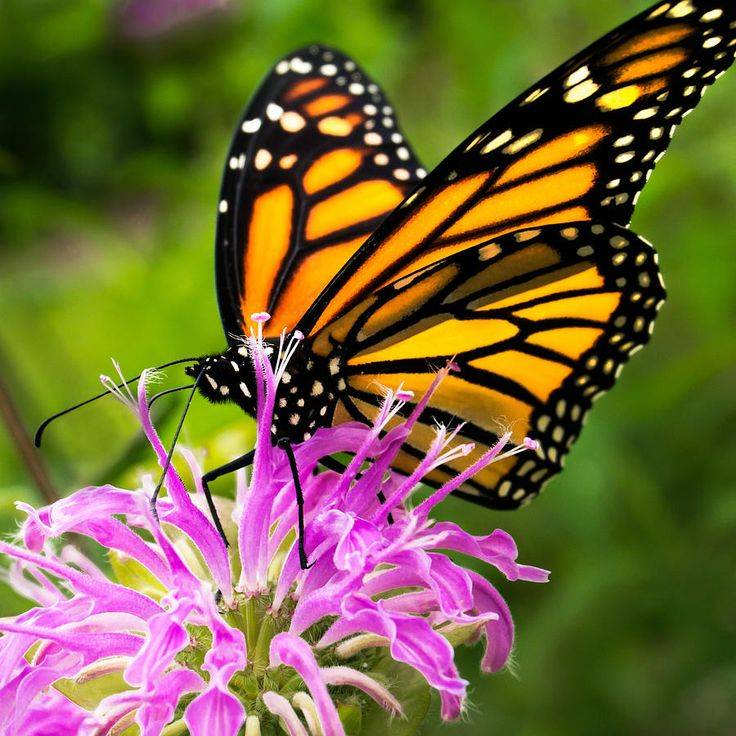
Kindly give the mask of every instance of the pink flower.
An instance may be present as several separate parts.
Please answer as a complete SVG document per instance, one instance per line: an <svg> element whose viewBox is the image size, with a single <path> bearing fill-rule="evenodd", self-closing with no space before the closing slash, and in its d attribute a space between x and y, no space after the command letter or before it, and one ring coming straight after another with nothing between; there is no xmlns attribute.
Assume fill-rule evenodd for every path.
<svg viewBox="0 0 736 736"><path fill-rule="evenodd" d="M157 506L160 525L150 512L151 478L134 491L105 486L84 489L39 510L19 504L27 515L16 545L0 543L0 550L9 560L8 580L36 606L14 619L0 620L0 735L54 733L55 724L69 724L66 732L99 736L120 732L135 722L144 736L159 735L170 721L182 721L192 735L235 736L247 722L246 733L342 734L350 704L383 709L387 719L402 716L402 687L384 673L387 665L414 669L441 698L443 719L458 718L465 704L467 683L455 666L453 644L485 639L484 671L493 672L505 666L515 635L508 607L488 579L448 558L448 550L478 559L509 580L547 581L545 570L518 564L515 542L501 529L477 538L451 522L434 523L431 510L475 471L524 447L508 449L506 435L471 468L412 508L407 503L427 473L473 448L454 444L454 434L442 427L414 473L408 478L390 471L393 460L429 398L425 396L409 419L387 430L410 395L389 391L372 427L353 423L322 430L294 449L303 487L305 515L304 545L311 567L302 570L297 541L297 506L290 467L282 450L272 445L269 436L278 381L292 350L287 345L273 366L261 340L255 336L246 342L260 380L255 460L249 484L239 483L235 505L222 499L220 511L233 543L229 552L204 509L201 489L191 495L172 466L164 479L167 493ZM161 465L167 456L148 414L145 381L141 381L137 396L116 390L118 397L136 414ZM109 576L80 552L61 543L66 532L88 537L108 549L113 574ZM355 456L343 474L320 470L318 459L341 451ZM190 452L183 451L198 486L201 470Z"/></svg>
<svg viewBox="0 0 736 736"><path fill-rule="evenodd" d="M116 10L120 29L124 35L133 39L146 39L163 35L179 27L186 26L227 10L230 0L125 0L118 4Z"/></svg>

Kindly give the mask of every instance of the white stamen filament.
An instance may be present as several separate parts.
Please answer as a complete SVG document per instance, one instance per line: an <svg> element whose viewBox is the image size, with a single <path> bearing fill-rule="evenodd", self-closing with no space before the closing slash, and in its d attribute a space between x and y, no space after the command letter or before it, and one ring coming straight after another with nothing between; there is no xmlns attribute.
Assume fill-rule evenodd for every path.
<svg viewBox="0 0 736 736"><path fill-rule="evenodd" d="M119 383L123 384L121 389L118 387L118 383L108 376L104 374L100 375L100 381L104 387L126 406L132 410L137 416L137 404L129 386L123 376L119 363L113 359L112 362L115 370L119 377ZM148 382L149 378L148 373L145 370L140 380Z"/></svg>
<svg viewBox="0 0 736 736"><path fill-rule="evenodd" d="M395 392L390 390L385 391L384 404L386 408L385 415L381 420L379 430L383 430L386 426L401 410L410 399L413 398L413 392L402 389L403 382Z"/></svg>
<svg viewBox="0 0 736 736"><path fill-rule="evenodd" d="M282 338L280 342L278 355L274 371L275 380L277 384L280 382L287 367L291 359L298 348L300 343L304 338L303 333L297 330L290 337L285 349L282 350L284 339L284 333L282 333Z"/></svg>
<svg viewBox="0 0 736 736"><path fill-rule="evenodd" d="M433 469L469 455L476 447L475 443L464 443L458 445L439 455L433 465Z"/></svg>
<svg viewBox="0 0 736 736"><path fill-rule="evenodd" d="M493 462L496 462L518 454L522 452L526 452L530 450L535 450L539 446L538 442L527 437L526 437L522 443L503 453L494 458Z"/></svg>

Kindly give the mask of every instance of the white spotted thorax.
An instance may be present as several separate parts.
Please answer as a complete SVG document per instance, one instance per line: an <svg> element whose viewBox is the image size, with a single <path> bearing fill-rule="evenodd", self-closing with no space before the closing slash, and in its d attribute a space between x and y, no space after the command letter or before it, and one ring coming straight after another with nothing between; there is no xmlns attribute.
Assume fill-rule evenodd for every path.
<svg viewBox="0 0 736 736"><path fill-rule="evenodd" d="M334 355L325 360L310 352L300 332L296 331L289 336L282 335L280 339L263 339L278 382L278 388L272 430L273 440L288 439L295 443L309 440L319 427L330 425L338 395L345 387L344 378L340 375L341 357ZM222 353L203 357L196 364L185 369L186 374L199 380L197 386L200 393L212 403L233 402L251 416L255 416L257 391L254 369L247 340L229 347ZM251 316L259 326L269 318L265 312Z"/></svg>

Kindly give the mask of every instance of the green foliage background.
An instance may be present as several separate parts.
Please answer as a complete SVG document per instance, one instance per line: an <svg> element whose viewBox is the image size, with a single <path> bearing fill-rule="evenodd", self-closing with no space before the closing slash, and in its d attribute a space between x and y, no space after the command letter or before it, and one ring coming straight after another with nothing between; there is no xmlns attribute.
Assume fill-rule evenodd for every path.
<svg viewBox="0 0 736 736"><path fill-rule="evenodd" d="M314 40L338 45L353 55L384 85L421 157L430 166L506 101L585 44L648 5L642 0L596 3L579 0L334 0L233 2L225 12L144 41L127 39L119 32L119 5L81 0L5 0L0 6L0 372L29 429L50 412L98 391L97 374L111 371L108 356L116 357L128 373L181 356L218 350L223 344L213 290L213 233L220 172L233 125L259 79L279 55ZM643 196L633 226L657 245L670 295L650 347L633 361L616 390L595 409L563 475L531 507L515 515L491 514L450 500L442 512L480 533L501 525L516 535L524 561L549 567L554 574L548 587L499 584L512 606L519 631L513 671L482 679L477 674L478 650L461 654L462 670L472 681L472 707L462 725L427 727L426 734L512 733L518 736L613 734L729 734L736 723L736 496L734 492L736 349L736 223L736 74L723 79L684 126ZM83 484L111 480L141 459L132 420L118 404L107 399L52 427L42 457L62 494ZM0 515L3 531L14 529L14 499L41 500L8 433L0 428ZM199 446L220 430L244 425L236 412L197 403L187 423L187 442ZM20 610L25 603L2 588L0 615ZM178 406L174 398L160 417L169 433ZM219 454L239 452L232 440Z"/></svg>

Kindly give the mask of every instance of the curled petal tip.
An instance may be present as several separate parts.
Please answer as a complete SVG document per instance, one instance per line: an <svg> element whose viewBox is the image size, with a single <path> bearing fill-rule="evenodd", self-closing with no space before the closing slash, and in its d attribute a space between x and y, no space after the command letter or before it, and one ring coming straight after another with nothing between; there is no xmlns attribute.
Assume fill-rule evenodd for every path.
<svg viewBox="0 0 736 736"><path fill-rule="evenodd" d="M524 446L528 449L534 451L538 449L540 445L538 441L530 437L524 437Z"/></svg>

